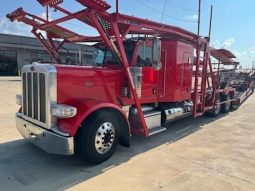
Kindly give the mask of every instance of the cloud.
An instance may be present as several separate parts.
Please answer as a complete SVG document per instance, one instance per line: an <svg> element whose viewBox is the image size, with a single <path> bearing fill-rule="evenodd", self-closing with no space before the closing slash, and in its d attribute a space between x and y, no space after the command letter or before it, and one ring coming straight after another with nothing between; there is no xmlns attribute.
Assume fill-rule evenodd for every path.
<svg viewBox="0 0 255 191"><path fill-rule="evenodd" d="M12 22L8 19L5 17L1 17L0 20L0 33L9 34L24 36L33 36L31 32L32 28L32 27L26 24L19 22L16 21ZM46 19L46 13L44 12L39 15L39 17ZM52 12L49 12L49 21L51 21L53 20L52 16ZM40 31L44 34L46 33L44 32Z"/></svg>
<svg viewBox="0 0 255 191"><path fill-rule="evenodd" d="M47 16L45 12L44 12L38 16L40 16L40 17L46 20L47 18ZM50 10L48 15L49 21L52 21L53 20L52 16L52 12Z"/></svg>
<svg viewBox="0 0 255 191"><path fill-rule="evenodd" d="M212 44L213 47L219 49L219 48L223 48L227 49L231 47L233 47L231 46L235 43L235 39L233 38L229 38L225 40L222 42L221 42L218 40L214 41Z"/></svg>
<svg viewBox="0 0 255 191"><path fill-rule="evenodd" d="M223 43L223 47L228 48L232 46L235 42L235 39L233 38L228 38L230 39L226 39Z"/></svg>
<svg viewBox="0 0 255 191"><path fill-rule="evenodd" d="M198 14L193 14L195 15L190 15L186 17L188 20L193 21L197 21L198 19Z"/></svg>
<svg viewBox="0 0 255 191"><path fill-rule="evenodd" d="M12 22L8 19L4 17L1 17L0 20L0 33L11 34L15 35L28 36L32 36L31 29L32 31L32 27L29 26L22 23L16 22Z"/></svg>
<svg viewBox="0 0 255 191"><path fill-rule="evenodd" d="M251 47L246 50L242 51L238 51L234 50L232 52L236 55L237 59L243 67L244 68L251 68L253 63L255 60L255 47Z"/></svg>
<svg viewBox="0 0 255 191"><path fill-rule="evenodd" d="M230 50L237 58L236 59L240 64L244 68L251 68L252 66L253 61L255 61L255 46L242 51L233 50L233 44L236 42L234 38L229 38L227 39L226 39L222 42L221 42L218 40L214 41L211 45L213 47L218 49L223 48Z"/></svg>

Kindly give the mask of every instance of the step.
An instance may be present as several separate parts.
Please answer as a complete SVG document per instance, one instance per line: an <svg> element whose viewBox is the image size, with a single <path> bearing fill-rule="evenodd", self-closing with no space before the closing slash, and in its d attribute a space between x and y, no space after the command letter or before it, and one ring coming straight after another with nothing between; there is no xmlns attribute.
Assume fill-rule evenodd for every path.
<svg viewBox="0 0 255 191"><path fill-rule="evenodd" d="M196 112L194 116L192 117L196 118L204 115L204 113L202 112Z"/></svg>
<svg viewBox="0 0 255 191"><path fill-rule="evenodd" d="M205 106L205 111L208 111L214 108L214 106L207 106L206 108Z"/></svg>
<svg viewBox="0 0 255 191"><path fill-rule="evenodd" d="M164 131L167 129L164 127L159 126L151 129L149 129L149 136L151 136Z"/></svg>

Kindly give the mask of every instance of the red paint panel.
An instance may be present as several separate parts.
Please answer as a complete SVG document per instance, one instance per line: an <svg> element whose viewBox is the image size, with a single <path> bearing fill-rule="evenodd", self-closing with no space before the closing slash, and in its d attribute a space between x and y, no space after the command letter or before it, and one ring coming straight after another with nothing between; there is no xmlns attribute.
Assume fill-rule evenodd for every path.
<svg viewBox="0 0 255 191"><path fill-rule="evenodd" d="M192 66L194 58L193 52L194 50L192 45L180 41L174 40L162 40L162 69L160 70L159 89L159 101L164 102L176 102L191 99L191 94L192 72Z"/></svg>
<svg viewBox="0 0 255 191"><path fill-rule="evenodd" d="M58 124L61 130L65 132L69 132L78 125L80 125L75 123L82 116L85 111L90 109L99 103L105 103L112 104L118 106L120 104L117 99L120 95L122 85L123 81L123 75L121 70L116 70L104 68L81 67L73 66L63 66L57 65L57 96L58 104L65 104L77 107L78 111L77 116L69 119L62 119L58 120ZM71 126L75 124L74 128Z"/></svg>

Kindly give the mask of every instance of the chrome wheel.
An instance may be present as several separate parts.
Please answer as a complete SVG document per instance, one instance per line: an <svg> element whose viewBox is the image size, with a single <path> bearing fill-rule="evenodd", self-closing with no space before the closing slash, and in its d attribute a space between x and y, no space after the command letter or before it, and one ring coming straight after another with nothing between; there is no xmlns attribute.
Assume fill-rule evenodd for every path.
<svg viewBox="0 0 255 191"><path fill-rule="evenodd" d="M76 141L75 148L76 153L90 163L97 164L101 163L107 160L112 156L118 145L120 137L120 123L116 117L117 115L110 111L106 110L98 111L84 122L77 133L76 138L75 136Z"/></svg>
<svg viewBox="0 0 255 191"><path fill-rule="evenodd" d="M98 128L95 139L95 147L98 153L103 154L107 153L111 148L114 142L115 138L115 129L112 123L110 122L105 122Z"/></svg>

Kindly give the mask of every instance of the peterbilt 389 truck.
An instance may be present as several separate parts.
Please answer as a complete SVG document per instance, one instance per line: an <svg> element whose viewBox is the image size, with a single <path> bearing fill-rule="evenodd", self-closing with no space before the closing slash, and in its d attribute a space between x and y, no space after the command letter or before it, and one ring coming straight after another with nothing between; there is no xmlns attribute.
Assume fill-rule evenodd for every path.
<svg viewBox="0 0 255 191"><path fill-rule="evenodd" d="M147 137L165 131L170 122L189 116L198 117L207 113L215 117L221 112L228 112L234 99L235 89L230 86L220 88L211 64L210 55L209 38L200 36L196 34L177 27L118 13L118 5L115 13L108 12L111 6L102 0L77 0L73 2L83 5L84 9L73 13L62 7L63 0L37 0L41 5L46 7L46 15L48 15L48 9L52 8L64 15L60 18L51 20L27 13L21 7L6 16L12 21L17 21L32 26L32 32L54 59L54 63L35 63L23 67L21 72L22 80L22 95L17 95L17 103L22 106L16 115L17 129L24 137L48 153L66 155L71 155L76 153L91 163L100 163L111 157L117 145L129 146L130 136L143 136ZM78 66L64 65L59 54L64 44L73 42L94 42L98 53L93 63L89 66ZM80 21L98 32L99 36L88 36L79 34L60 25L72 19ZM61 43L56 43L56 39Z"/></svg>

